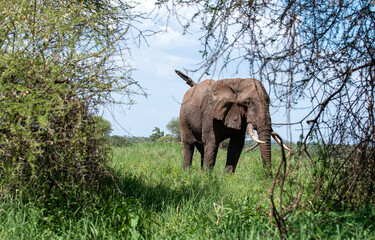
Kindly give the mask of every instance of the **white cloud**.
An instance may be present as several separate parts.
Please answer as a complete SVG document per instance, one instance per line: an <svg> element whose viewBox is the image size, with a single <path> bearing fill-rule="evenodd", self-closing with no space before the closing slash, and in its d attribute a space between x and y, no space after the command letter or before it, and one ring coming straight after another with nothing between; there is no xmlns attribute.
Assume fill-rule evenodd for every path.
<svg viewBox="0 0 375 240"><path fill-rule="evenodd" d="M185 48L190 48L195 47L195 48L200 45L199 41L191 35L185 34L187 35L183 35L180 31L175 30L169 26L158 26L161 31L158 35L155 36L154 46L158 48L165 49Z"/></svg>
<svg viewBox="0 0 375 240"><path fill-rule="evenodd" d="M159 77L168 77L175 76L174 69L182 69L192 67L200 58L199 50L200 46L199 42L191 36L186 35L182 35L179 31L167 26L158 26L158 28L163 31L148 39L148 45L144 44L139 48L132 48L133 59L131 62L132 66L140 71L146 71L155 74Z"/></svg>

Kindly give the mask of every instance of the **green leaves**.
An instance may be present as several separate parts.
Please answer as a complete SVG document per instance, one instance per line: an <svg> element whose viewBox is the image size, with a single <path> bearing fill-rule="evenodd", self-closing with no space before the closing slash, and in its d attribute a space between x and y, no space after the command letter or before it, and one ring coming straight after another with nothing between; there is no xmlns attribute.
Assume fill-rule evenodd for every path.
<svg viewBox="0 0 375 240"><path fill-rule="evenodd" d="M117 56L122 53L121 48L126 45L125 38L130 21L138 16L131 12L132 7L120 1L101 0L97 1L55 0L31 1L24 0L6 1L0 0L0 156L1 161L0 168L1 184L10 192L20 191L36 198L55 192L69 198L83 199L82 194L87 190L96 188L99 180L105 175L103 166L108 157L109 150L104 137L110 129L107 123L100 122L95 116L99 105L114 102L111 95L112 90L128 96L139 91L138 87L129 76L130 70L127 64L118 60ZM138 89L132 90L133 85Z"/></svg>
<svg viewBox="0 0 375 240"><path fill-rule="evenodd" d="M151 135L150 136L150 140L154 142L160 138L164 136L164 131L161 131L160 128L156 127L153 130Z"/></svg>

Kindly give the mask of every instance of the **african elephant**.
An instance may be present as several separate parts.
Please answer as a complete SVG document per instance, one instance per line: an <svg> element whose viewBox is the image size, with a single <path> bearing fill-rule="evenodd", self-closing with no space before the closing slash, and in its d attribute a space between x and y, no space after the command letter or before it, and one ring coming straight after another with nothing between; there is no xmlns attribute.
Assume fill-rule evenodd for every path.
<svg viewBox="0 0 375 240"><path fill-rule="evenodd" d="M184 151L183 168L189 168L192 164L192 159L195 146L201 154L201 169L209 169L214 167L219 144L225 139L230 138L230 141L227 153L227 160L224 173L234 173L243 147L247 128L248 127L251 138L256 142L260 144L261 154L265 167L270 171L271 161L271 134L279 144L280 142L279 136L272 131L269 109L270 99L264 87L260 81L249 78L243 79L239 78L231 79L224 79L216 81L209 79L196 84L188 77L180 72L176 71L191 87L184 96L180 111L180 121L181 139ZM254 129L258 131L259 139L256 138L253 131Z"/></svg>

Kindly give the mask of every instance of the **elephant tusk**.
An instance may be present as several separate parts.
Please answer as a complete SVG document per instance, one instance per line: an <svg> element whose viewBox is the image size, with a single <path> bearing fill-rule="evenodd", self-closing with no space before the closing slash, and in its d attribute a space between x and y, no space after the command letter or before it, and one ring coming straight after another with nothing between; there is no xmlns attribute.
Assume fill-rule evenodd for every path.
<svg viewBox="0 0 375 240"><path fill-rule="evenodd" d="M264 143L266 142L260 140L255 137L253 126L250 122L248 125L249 129L248 132L249 130L249 134L252 140L259 144Z"/></svg>
<svg viewBox="0 0 375 240"><path fill-rule="evenodd" d="M273 138L274 138L276 142L286 150L290 152L292 150L290 149L286 146L283 144L282 143L280 139L281 139L280 137L276 132L272 131L271 134Z"/></svg>

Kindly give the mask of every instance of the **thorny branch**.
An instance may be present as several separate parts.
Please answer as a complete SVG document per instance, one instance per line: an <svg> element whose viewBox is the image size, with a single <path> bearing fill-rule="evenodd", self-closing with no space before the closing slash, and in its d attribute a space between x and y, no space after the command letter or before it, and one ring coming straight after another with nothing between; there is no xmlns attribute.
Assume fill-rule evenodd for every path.
<svg viewBox="0 0 375 240"><path fill-rule="evenodd" d="M184 23L185 28L198 21L202 31L201 41L203 45L202 57L203 61L195 71L201 70L205 74L215 73L234 65L238 69L240 64L247 67L251 76L269 84L271 96L275 96L287 108L296 109L303 101L311 103L311 110L305 112L300 121L286 124L300 124L302 137L293 164L287 172L299 177L296 181L289 174L287 180L298 189L295 198L290 198L291 209L296 210L301 197L300 172L304 172L314 174L315 183L314 197L327 202L339 203L344 202L354 207L359 207L365 203L374 203L375 161L374 89L375 67L375 1L344 0L340 1L306 0L302 1L247 1L166 0L158 2L169 3L181 7L195 7L193 17ZM275 218L284 219L281 212L271 212ZM307 157L311 164L302 165L301 160ZM311 118L308 122L310 126L304 125L304 121ZM308 129L308 134L303 134L304 127ZM283 233L283 224L278 223ZM178 15L178 10L172 13Z"/></svg>

